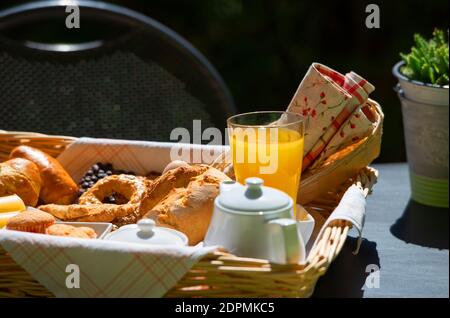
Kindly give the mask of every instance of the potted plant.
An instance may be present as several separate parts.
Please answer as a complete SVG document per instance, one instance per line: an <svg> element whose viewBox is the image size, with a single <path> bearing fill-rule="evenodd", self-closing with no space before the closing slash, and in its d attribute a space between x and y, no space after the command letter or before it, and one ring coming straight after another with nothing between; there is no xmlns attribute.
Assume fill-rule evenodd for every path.
<svg viewBox="0 0 450 318"><path fill-rule="evenodd" d="M393 73L398 79L397 91L401 101L408 163L410 172L412 199L426 205L441 207L449 207L448 194L449 148L449 57L448 34L441 30L436 29L431 39L427 40L419 34L414 35L415 44L409 54L400 54L402 60L393 67Z"/></svg>

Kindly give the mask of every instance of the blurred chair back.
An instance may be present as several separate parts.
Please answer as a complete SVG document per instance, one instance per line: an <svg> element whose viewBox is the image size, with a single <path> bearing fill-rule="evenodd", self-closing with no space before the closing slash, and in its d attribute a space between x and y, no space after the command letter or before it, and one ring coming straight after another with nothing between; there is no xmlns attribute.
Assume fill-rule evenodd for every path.
<svg viewBox="0 0 450 318"><path fill-rule="evenodd" d="M146 16L125 8L95 1L40 1L14 7L0 12L0 129L7 130L40 132L49 134L168 141L173 127L185 127L192 133L193 119L201 119L202 128L210 127L225 128L226 118L235 112L234 104L227 88L217 72L201 53L180 36L160 23ZM77 5L80 13L80 28L67 28L66 19L72 12L66 12L67 5Z"/></svg>

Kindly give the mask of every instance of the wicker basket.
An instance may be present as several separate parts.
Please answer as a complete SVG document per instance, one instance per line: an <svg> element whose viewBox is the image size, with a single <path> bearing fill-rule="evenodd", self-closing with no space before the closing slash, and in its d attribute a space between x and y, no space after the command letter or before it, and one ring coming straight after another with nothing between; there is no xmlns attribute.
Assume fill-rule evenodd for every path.
<svg viewBox="0 0 450 318"><path fill-rule="evenodd" d="M329 224L309 253L304 265L284 265L272 264L266 260L238 257L228 253L217 251L202 258L165 296L170 297L308 297L313 293L316 282L327 270L330 264L340 252L346 240L351 224L346 221L337 220ZM383 117L381 109L377 103L370 101L371 105L379 113L377 127L370 136L335 155L314 172L313 176L305 178L302 184L307 190L309 200L303 200L305 208L311 212L319 213L327 218L338 204L348 187L353 184L361 188L367 197L377 179L377 171L366 166L378 155L381 139ZM0 247L0 297L51 297L54 296L23 269ZM50 136L36 133L0 131L0 162L7 159L10 151L17 145L26 144L41 149L55 157L77 138L62 136ZM338 176L347 178L345 183L324 189L323 184L329 183ZM320 186L317 192L311 185L310 178Z"/></svg>

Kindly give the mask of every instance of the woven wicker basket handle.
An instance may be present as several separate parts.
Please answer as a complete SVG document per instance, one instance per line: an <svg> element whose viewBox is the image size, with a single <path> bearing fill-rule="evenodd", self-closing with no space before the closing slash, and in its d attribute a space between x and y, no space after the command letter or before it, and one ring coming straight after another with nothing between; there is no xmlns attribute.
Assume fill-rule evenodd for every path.
<svg viewBox="0 0 450 318"><path fill-rule="evenodd" d="M338 255L346 239L347 234L354 224L348 219L340 219L338 218L326 223L319 234L308 256L307 263L317 263L319 259L326 259L330 262ZM371 193L373 187L377 180L378 174L378 170L368 167L361 170L355 177L352 184L360 190L365 198ZM360 234L355 251L352 253L357 254L361 245L362 239L361 233ZM361 228L359 230L361 231L363 224L361 224Z"/></svg>

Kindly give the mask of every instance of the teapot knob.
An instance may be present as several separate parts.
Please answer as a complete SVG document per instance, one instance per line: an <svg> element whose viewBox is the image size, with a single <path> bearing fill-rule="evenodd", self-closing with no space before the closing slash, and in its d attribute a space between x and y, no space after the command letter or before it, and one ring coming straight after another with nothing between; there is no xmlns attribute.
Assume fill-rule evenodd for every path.
<svg viewBox="0 0 450 318"><path fill-rule="evenodd" d="M264 181L260 178L254 177L250 177L252 178L247 178L245 181L248 188L247 189L245 195L249 198L254 199L258 198L262 195L262 191L261 187L262 187Z"/></svg>
<svg viewBox="0 0 450 318"><path fill-rule="evenodd" d="M139 220L137 224L140 231L141 231L144 233L152 233L156 225L155 221L151 219L146 218L144 219Z"/></svg>
<svg viewBox="0 0 450 318"><path fill-rule="evenodd" d="M220 193L222 193L224 192L232 189L239 185L236 181L232 180L224 180L226 181L222 181L220 185Z"/></svg>

